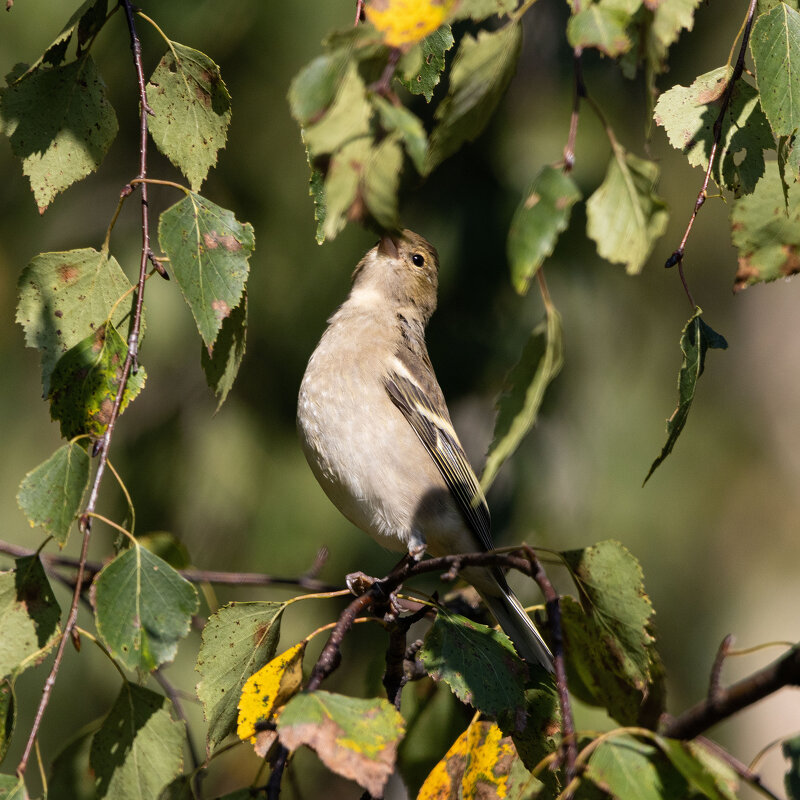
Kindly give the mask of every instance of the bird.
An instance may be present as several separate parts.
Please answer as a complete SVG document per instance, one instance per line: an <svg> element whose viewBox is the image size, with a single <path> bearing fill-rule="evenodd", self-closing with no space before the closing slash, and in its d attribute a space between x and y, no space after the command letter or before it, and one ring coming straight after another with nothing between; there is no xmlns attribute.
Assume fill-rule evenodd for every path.
<svg viewBox="0 0 800 800"><path fill-rule="evenodd" d="M456 433L427 349L425 331L438 302L438 251L423 237L407 229L383 234L378 244L368 251L353 271L349 295L331 317L307 365L298 393L297 424L300 443L314 476L334 505L351 522L389 550L405 552L415 559L492 550L490 512L483 492ZM553 672L553 655L498 568L467 567L459 574L474 586L523 659Z"/></svg>

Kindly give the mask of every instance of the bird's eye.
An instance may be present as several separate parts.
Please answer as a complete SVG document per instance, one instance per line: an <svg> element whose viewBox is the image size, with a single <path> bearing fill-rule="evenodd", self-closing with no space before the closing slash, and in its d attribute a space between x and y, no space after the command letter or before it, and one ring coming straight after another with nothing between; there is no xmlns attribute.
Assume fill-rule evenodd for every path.
<svg viewBox="0 0 800 800"><path fill-rule="evenodd" d="M412 262L415 266L420 267L426 262L424 258L420 253L416 253L412 255Z"/></svg>

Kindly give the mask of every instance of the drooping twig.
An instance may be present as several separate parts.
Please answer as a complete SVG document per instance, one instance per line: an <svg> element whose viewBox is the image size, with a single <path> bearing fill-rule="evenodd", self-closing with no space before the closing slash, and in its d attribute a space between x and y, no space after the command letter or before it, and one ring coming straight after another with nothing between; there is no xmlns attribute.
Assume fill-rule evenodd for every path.
<svg viewBox="0 0 800 800"><path fill-rule="evenodd" d="M266 787L266 793L268 800L279 800L281 782L283 774L289 754L289 750L284 745L279 745L278 751L272 771Z"/></svg>
<svg viewBox="0 0 800 800"><path fill-rule="evenodd" d="M22 757L17 767L17 773L20 777L24 774L40 728L62 661L66 647L76 623L83 582L84 570L91 533L91 516L95 511L99 494L99 490L106 467L109 449L130 372L135 371L142 314L144 288L147 275L149 244L149 218L147 206L146 184L142 184L142 251L136 299L128 341L128 352L120 373L119 385L106 430L95 450L98 462L88 501L80 520L80 528L83 538L72 601L51 669L43 688L42 694ZM119 0L126 14L139 91L140 113L140 127L139 178L145 178L147 165L147 112L152 113L147 104L139 38L134 25L133 12L130 0Z"/></svg>
<svg viewBox="0 0 800 800"><path fill-rule="evenodd" d="M574 76L573 105L567 142L563 152L564 157L563 170L567 174L572 171L575 161L575 147L577 135L581 101L586 95L586 89L583 78L582 63L582 48L576 47L573 51L573 68Z"/></svg>
<svg viewBox="0 0 800 800"><path fill-rule="evenodd" d="M402 691L411 676L411 670L407 669L407 661L410 654L413 659L418 648L414 645L408 649L406 645L406 637L411 626L424 617L428 612L428 608L424 606L415 613L395 620L390 627L389 645L386 654L386 667L382 681L389 700L399 712L401 704Z"/></svg>
<svg viewBox="0 0 800 800"><path fill-rule="evenodd" d="M670 256L665 263L666 269L677 265L680 278L692 308L696 305L687 284L683 269L683 260L687 241L698 213L706 200L708 187L721 139L723 121L728 109L736 83L741 77L744 67L744 62L754 18L757 0L750 0L740 48L736 63L721 98L720 108L713 126L713 140L707 168L701 188L698 194L684 234L679 246Z"/></svg>
<svg viewBox="0 0 800 800"><path fill-rule="evenodd" d="M713 699L709 698L689 709L666 723L663 730L664 735L673 738L689 740L704 732L716 724L784 687L791 686L800 686L800 646L795 646L785 655L766 667L726 688L719 688Z"/></svg>
<svg viewBox="0 0 800 800"><path fill-rule="evenodd" d="M533 568L532 576L539 586L545 598L548 624L550 630L556 683L562 722L562 746L565 780L567 786L573 783L577 773L576 765L577 749L574 722L567 682L559 600L559 596L552 585L534 551L527 546L525 550ZM564 792L564 800L568 800L572 793Z"/></svg>

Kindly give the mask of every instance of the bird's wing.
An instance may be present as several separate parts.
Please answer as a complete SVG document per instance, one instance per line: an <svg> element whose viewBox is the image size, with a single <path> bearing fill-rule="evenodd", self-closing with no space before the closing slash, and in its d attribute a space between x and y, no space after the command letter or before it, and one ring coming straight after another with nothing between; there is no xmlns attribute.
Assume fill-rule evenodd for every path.
<svg viewBox="0 0 800 800"><path fill-rule="evenodd" d="M411 373L403 369L404 374L391 370L383 382L392 401L404 416L435 463L455 500L458 508L470 529L476 534L482 546L487 550L493 548L490 526L490 514L484 495L445 410L444 416L430 399L432 393L441 400L442 408L446 408L438 384L425 391Z"/></svg>

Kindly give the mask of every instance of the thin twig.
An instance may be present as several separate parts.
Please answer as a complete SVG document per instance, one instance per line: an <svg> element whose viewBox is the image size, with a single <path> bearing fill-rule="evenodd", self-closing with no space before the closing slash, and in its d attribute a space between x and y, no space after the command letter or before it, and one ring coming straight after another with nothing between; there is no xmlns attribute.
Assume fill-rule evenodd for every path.
<svg viewBox="0 0 800 800"><path fill-rule="evenodd" d="M105 472L110 444L119 414L129 374L136 364L142 313L144 287L147 275L147 252L149 248L149 219L147 207L146 184L142 184L142 235L143 245L135 307L128 340L128 352L121 371L119 385L106 430L99 444L97 466L89 498L79 523L83 538L72 601L51 669L43 688L42 695L22 757L17 767L17 775L23 776L41 725L61 665L67 642L71 637L77 618L83 583L84 565L86 561L91 533L91 515L95 513L101 482ZM140 162L139 178L146 177L147 155L147 113L152 113L147 103L141 56L141 46L135 28L130 0L119 0L126 13L135 68L138 82L140 106Z"/></svg>
<svg viewBox="0 0 800 800"><path fill-rule="evenodd" d="M666 269L677 265L680 278L692 308L696 305L687 284L683 269L683 262L686 244L698 213L707 198L707 190L721 139L723 121L728 109L736 83L739 79L743 71L745 58L753 22L757 0L750 0L739 53L734 69L722 95L720 109L713 126L713 141L709 157L707 168L701 188L698 194L688 223L685 232L678 248L670 255L665 264Z"/></svg>
<svg viewBox="0 0 800 800"><path fill-rule="evenodd" d="M721 673L724 662L734 642L734 638L732 634L728 634L724 638L719 647L711 669L709 684L709 688L707 696L709 701L713 703L719 696L721 689Z"/></svg>
<svg viewBox="0 0 800 800"><path fill-rule="evenodd" d="M568 787L577 776L576 760L577 756L577 749L574 722L567 683L560 610L559 597L533 550L527 546L525 549L533 569L532 576L539 586L545 598L548 624L550 630L556 683L562 722L562 744L565 778ZM564 795L565 800L572 795L565 790Z"/></svg>
<svg viewBox="0 0 800 800"><path fill-rule="evenodd" d="M726 688L720 688L713 700L707 699L667 722L662 733L668 737L687 740L691 739L707 730L712 726L784 687L800 685L800 646L796 646L782 657L766 667Z"/></svg>
<svg viewBox="0 0 800 800"><path fill-rule="evenodd" d="M744 780L766 795L772 800L781 800L781 798L765 785L759 775L753 771L753 769L740 761L715 742L702 736L697 736L695 741L707 749L714 753L715 756L726 763Z"/></svg>
<svg viewBox="0 0 800 800"><path fill-rule="evenodd" d="M283 774L289 754L289 750L283 745L279 745L279 747L273 768L270 777L266 786L266 795L269 800L278 800L280 793L280 787Z"/></svg>
<svg viewBox="0 0 800 800"><path fill-rule="evenodd" d="M314 592L330 592L339 590L343 587L324 582L313 577L314 572L318 567L319 553L308 572L296 578L276 576L261 573L231 572L195 569L177 570L185 579L193 583L210 583L222 585L242 585L262 587L274 585L296 586ZM74 588L74 580L70 580L58 574L54 568L60 566L78 569L81 563L80 559L59 554L40 553L40 556L47 570L69 586ZM36 551L0 540L0 552L17 558L35 555ZM83 564L84 584L90 583L92 577L101 571L103 564L86 560Z"/></svg>
<svg viewBox="0 0 800 800"><path fill-rule="evenodd" d="M573 105L567 142L563 151L564 159L563 170L567 175L572 171L575 161L575 149L578 127L581 101L586 95L586 87L583 79L582 64L582 48L576 47L573 51L573 66L574 76Z"/></svg>

